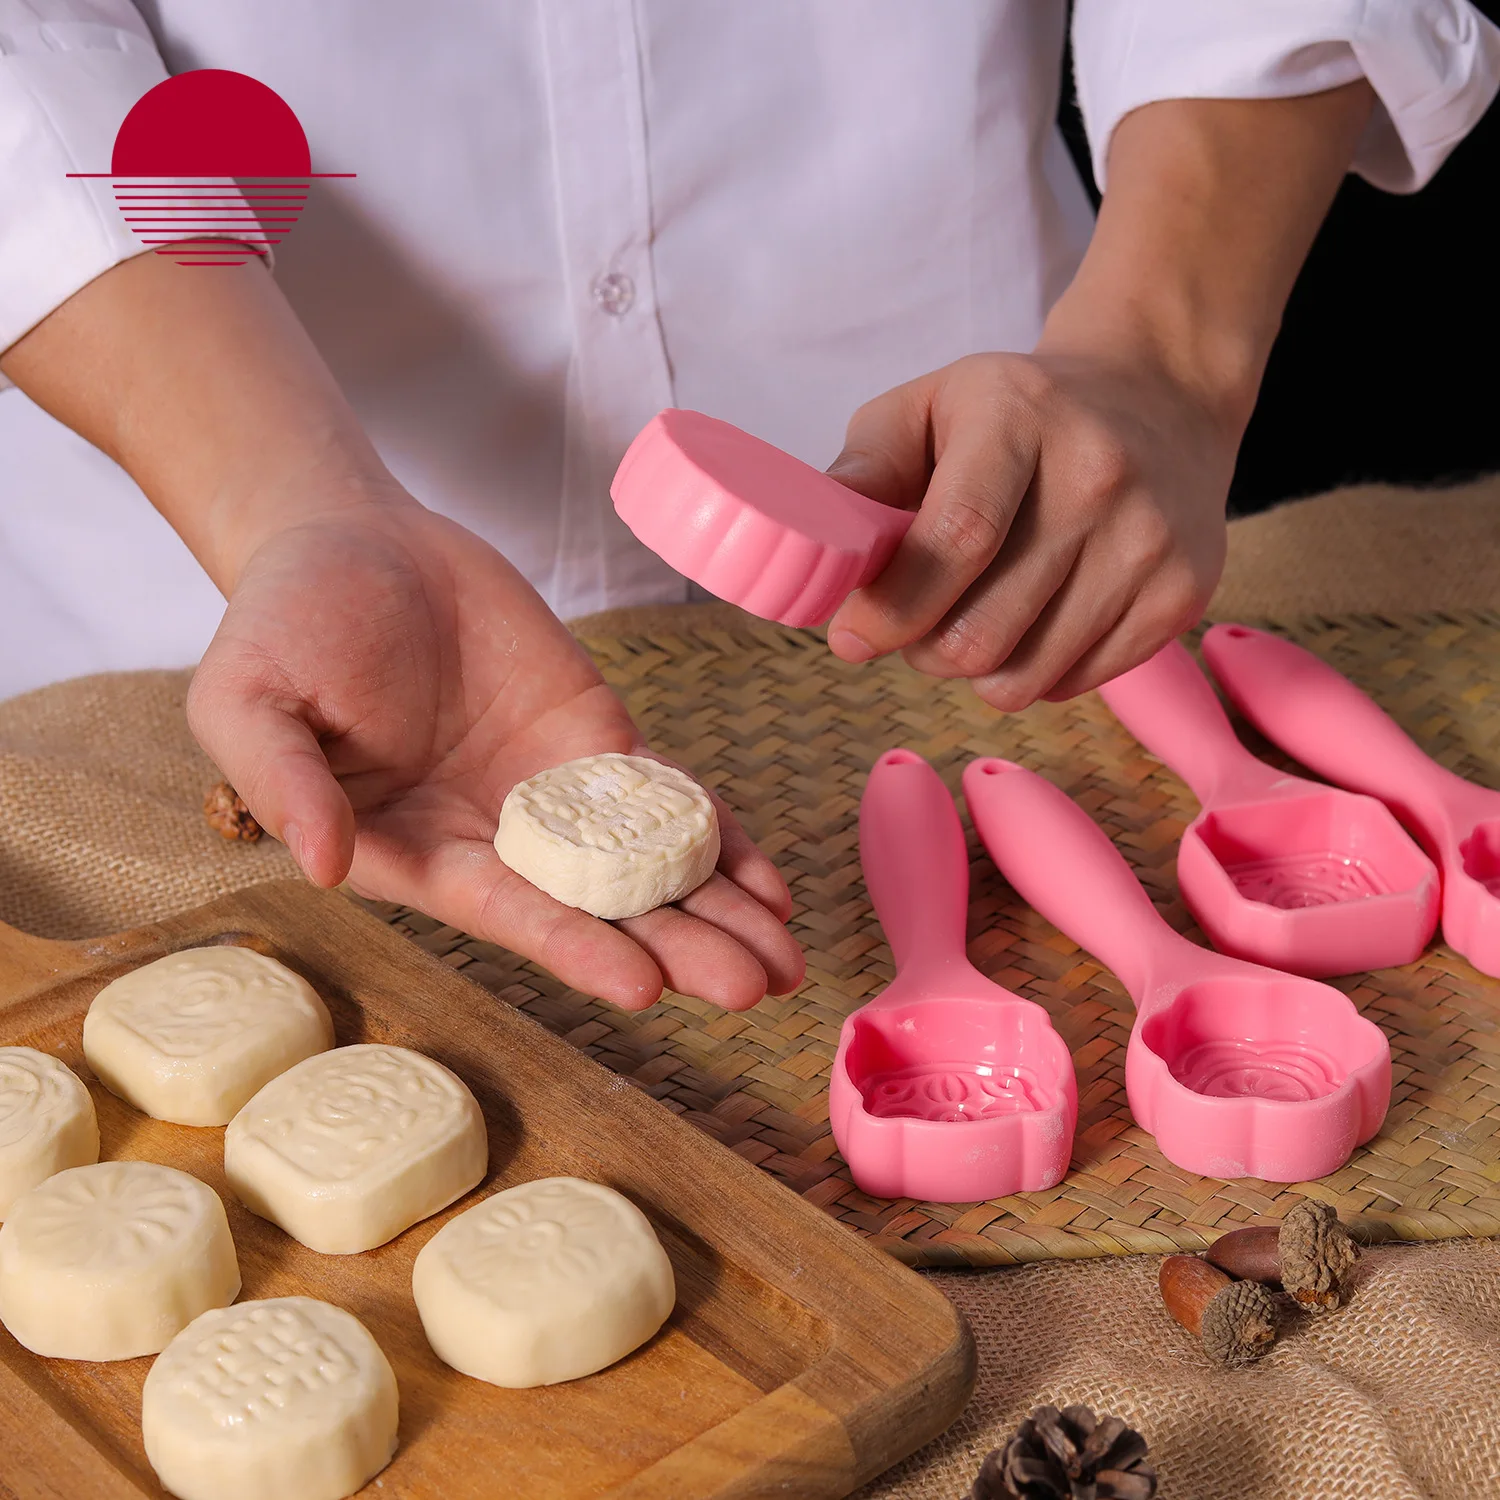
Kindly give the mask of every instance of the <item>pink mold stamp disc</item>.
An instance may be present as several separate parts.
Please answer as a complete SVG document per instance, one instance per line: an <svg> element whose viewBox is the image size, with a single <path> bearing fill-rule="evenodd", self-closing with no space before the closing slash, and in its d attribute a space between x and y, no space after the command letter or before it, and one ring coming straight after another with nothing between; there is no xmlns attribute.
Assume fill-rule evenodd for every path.
<svg viewBox="0 0 1500 1500"><path fill-rule="evenodd" d="M847 595L877 577L911 524L912 514L870 500L802 461L722 420L693 411L668 409L655 416L629 446L610 487L615 509L637 538L676 570L718 596L762 618L801 628L826 623Z"/></svg>

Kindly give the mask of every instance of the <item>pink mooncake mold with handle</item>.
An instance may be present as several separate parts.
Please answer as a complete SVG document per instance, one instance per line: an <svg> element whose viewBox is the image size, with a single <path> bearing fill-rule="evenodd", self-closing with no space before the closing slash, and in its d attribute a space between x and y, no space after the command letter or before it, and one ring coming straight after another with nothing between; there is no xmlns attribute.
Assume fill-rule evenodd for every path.
<svg viewBox="0 0 1500 1500"><path fill-rule="evenodd" d="M1071 1056L1043 1008L996 985L971 966L965 951L969 874L964 834L954 802L934 769L913 751L895 750L882 755L871 771L860 806L860 853L867 886L898 971L884 991L844 1021L830 1082L832 1132L858 1186L870 1195L950 1202L976 1201L1055 1186L1067 1172L1076 1123L1078 1091Z"/></svg>
<svg viewBox="0 0 1500 1500"><path fill-rule="evenodd" d="M1216 948L1229 954L1314 978L1404 965L1420 957L1436 927L1440 894L1437 872L1381 802L1272 769L1243 748L1209 683L1181 642L1173 641L1150 660L1101 687L1101 696L1129 731L1187 782L1203 808L1182 836L1177 863L1177 880L1186 902Z"/></svg>
<svg viewBox="0 0 1500 1500"><path fill-rule="evenodd" d="M964 792L972 821L1004 877L1034 909L1115 972L1135 1004L1137 1016L1126 1051L1126 1088L1131 1112L1169 1160L1188 1171L1219 1178L1255 1177L1276 1182L1297 1182L1330 1175L1380 1129L1391 1097L1391 1061L1387 1037L1337 989L1200 948L1168 926L1109 839L1081 807L1045 779L1002 759L980 759L965 769Z"/></svg>
<svg viewBox="0 0 1500 1500"><path fill-rule="evenodd" d="M722 420L689 410L667 409L653 418L630 445L610 485L617 512L637 538L676 570L716 595L762 618L798 627L824 624L851 592L871 581L883 569L910 525L914 515L870 500L802 461Z"/></svg>
<svg viewBox="0 0 1500 1500"><path fill-rule="evenodd" d="M1333 668L1289 641L1242 625L1221 624L1208 631L1202 648L1210 669L1238 708L1263 734L1307 767L1341 786L1381 799L1417 837L1440 868L1442 880L1442 929L1445 940L1483 973L1500 977L1500 792L1474 785L1432 760L1369 698Z"/></svg>

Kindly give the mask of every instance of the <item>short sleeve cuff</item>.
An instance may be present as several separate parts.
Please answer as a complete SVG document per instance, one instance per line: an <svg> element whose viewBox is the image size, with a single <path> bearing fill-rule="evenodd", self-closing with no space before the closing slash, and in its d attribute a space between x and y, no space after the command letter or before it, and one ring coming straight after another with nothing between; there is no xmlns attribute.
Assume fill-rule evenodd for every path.
<svg viewBox="0 0 1500 1500"><path fill-rule="evenodd" d="M117 211L109 181L68 178L70 172L108 172L117 128L136 100L168 75L149 39L120 28L82 24L38 25L29 33L12 31L0 37L0 351L10 346L68 298L107 269L146 250Z"/></svg>
<svg viewBox="0 0 1500 1500"><path fill-rule="evenodd" d="M149 250L119 212L110 179L69 177L70 173L108 173L119 124L139 98L168 76L148 32L101 24L42 22L0 30L0 352L11 346L61 304L108 269Z"/></svg>
<svg viewBox="0 0 1500 1500"><path fill-rule="evenodd" d="M1212 0L1077 0L1073 36L1078 92L1097 182L1104 188L1109 142L1121 118L1145 104L1172 98L1280 98L1318 93L1366 77L1379 103L1358 147L1350 169L1388 192L1414 192L1426 183L1485 112L1500 88L1500 31L1464 0Z"/></svg>

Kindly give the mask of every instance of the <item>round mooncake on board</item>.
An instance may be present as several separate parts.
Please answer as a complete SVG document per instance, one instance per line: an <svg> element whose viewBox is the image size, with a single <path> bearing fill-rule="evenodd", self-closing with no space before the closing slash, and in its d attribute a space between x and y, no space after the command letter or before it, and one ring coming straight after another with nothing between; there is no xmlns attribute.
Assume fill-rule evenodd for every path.
<svg viewBox="0 0 1500 1500"><path fill-rule="evenodd" d="M60 1060L34 1048L0 1046L0 1222L6 1218L13 1204L23 1194L61 1170L96 1163L101 1145L93 1100L83 1082Z"/></svg>
<svg viewBox="0 0 1500 1500"><path fill-rule="evenodd" d="M164 1487L181 1500L340 1500L356 1492L389 1463L397 1448L398 1390L392 1367L370 1333L350 1313L322 1301L298 1296L248 1302L203 1314L176 1336L148 1371L142 1394L142 1429L147 1455Z"/></svg>
<svg viewBox="0 0 1500 1500"><path fill-rule="evenodd" d="M154 1118L190 1125L224 1125L264 1085L293 1064L333 1046L333 1027L326 1007L308 982L274 959L245 947L219 945L176 952L135 969L105 986L91 1004L84 1023L83 1049L92 1069L109 1090Z"/></svg>
<svg viewBox="0 0 1500 1500"><path fill-rule="evenodd" d="M517 1388L574 1380L615 1363L651 1338L671 1314L676 1299L672 1265L644 1214L624 1196L601 1184L563 1177L537 1180L498 1193L453 1218L421 1249L413 1268L413 1296L433 1350L454 1369L496 1385Z"/></svg>
<svg viewBox="0 0 1500 1500"><path fill-rule="evenodd" d="M183 1327L202 1312L229 1304L240 1291L240 1273L224 1207L217 1194L198 1179L172 1168L141 1161L111 1161L62 1171L21 1197L0 1230L0 1320L20 1343L39 1355L86 1360L119 1360L160 1351Z"/></svg>

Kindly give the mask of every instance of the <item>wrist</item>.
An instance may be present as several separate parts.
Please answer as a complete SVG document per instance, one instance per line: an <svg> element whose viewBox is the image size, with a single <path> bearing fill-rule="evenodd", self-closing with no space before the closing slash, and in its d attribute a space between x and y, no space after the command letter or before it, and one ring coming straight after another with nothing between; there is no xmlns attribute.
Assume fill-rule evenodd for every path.
<svg viewBox="0 0 1500 1500"><path fill-rule="evenodd" d="M196 512L189 546L225 597L231 593L250 559L272 538L297 528L341 522L384 522L403 511L420 508L417 501L380 465L365 463L363 455L333 444L327 451L283 457L282 461L253 471L232 468Z"/></svg>
<svg viewBox="0 0 1500 1500"><path fill-rule="evenodd" d="M1230 441L1238 444L1253 410L1276 328L1240 320L1216 318L1190 286L1143 285L1139 291L1126 291L1117 279L1080 274L1049 314L1035 352L1045 356L1099 359L1124 371L1148 372L1178 389L1203 410Z"/></svg>
<svg viewBox="0 0 1500 1500"><path fill-rule="evenodd" d="M195 282L178 272L173 280L150 288L179 328L192 327L195 333L177 339L160 385L123 404L128 416L115 455L184 540L223 594L229 595L249 558L271 537L296 526L373 506L413 503L383 464L337 384L268 273L253 265L233 281Z"/></svg>
<svg viewBox="0 0 1500 1500"><path fill-rule="evenodd" d="M1168 99L1134 109L1115 126L1109 146L1109 182L1089 249L1073 282L1048 318L1042 345L1051 354L1090 352L1157 369L1201 403L1238 440L1249 418L1287 297L1368 118L1374 97L1368 83L1360 81L1318 94L1274 99Z"/></svg>

